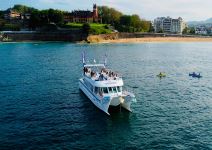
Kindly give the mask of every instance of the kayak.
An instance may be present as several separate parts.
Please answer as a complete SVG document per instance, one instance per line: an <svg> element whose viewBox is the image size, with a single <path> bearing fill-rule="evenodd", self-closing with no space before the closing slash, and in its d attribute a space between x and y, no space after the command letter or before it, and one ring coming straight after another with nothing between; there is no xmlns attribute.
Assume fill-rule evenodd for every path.
<svg viewBox="0 0 212 150"><path fill-rule="evenodd" d="M200 78L203 77L199 74L193 73L189 73L189 76L196 78Z"/></svg>
<svg viewBox="0 0 212 150"><path fill-rule="evenodd" d="M163 74L158 74L157 77L163 78L161 77L166 77L166 74L162 73Z"/></svg>

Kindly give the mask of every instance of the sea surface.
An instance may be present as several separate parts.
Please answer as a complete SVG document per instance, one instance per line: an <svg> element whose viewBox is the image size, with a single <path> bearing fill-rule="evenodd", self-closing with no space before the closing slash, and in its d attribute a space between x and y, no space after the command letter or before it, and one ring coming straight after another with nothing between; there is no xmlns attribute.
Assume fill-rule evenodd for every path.
<svg viewBox="0 0 212 150"><path fill-rule="evenodd" d="M167 149L212 149L212 43L153 43L131 44L86 44L50 43L0 43L0 149L33 149L37 150L42 149L84 149L88 150L93 149ZM122 75L125 83L125 88L134 92L137 98L137 103L132 104L132 113L120 109L111 111L111 116L108 116L93 105L85 95L78 89L78 80L82 75L81 52L86 51L86 57L92 59L96 58L96 61L101 61L106 53L108 57L108 66ZM189 72L200 72L203 77L199 79L195 78L189 77ZM165 72L168 77L160 79L155 76L160 72Z"/></svg>

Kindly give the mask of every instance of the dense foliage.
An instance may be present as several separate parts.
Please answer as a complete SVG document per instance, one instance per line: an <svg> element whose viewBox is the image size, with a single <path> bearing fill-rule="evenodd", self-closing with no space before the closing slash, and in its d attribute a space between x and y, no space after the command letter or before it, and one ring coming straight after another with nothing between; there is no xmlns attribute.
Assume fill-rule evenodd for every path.
<svg viewBox="0 0 212 150"><path fill-rule="evenodd" d="M96 34L111 33L111 31L115 29L121 32L147 32L151 30L151 23L148 21L142 19L137 15L125 15L121 12L113 8L111 8L106 6L102 6L98 7L99 16L100 16L102 20L102 24L81 24L64 22L64 15L66 12L60 10L50 9L44 10L40 10L22 5L13 5L15 6L11 9L22 14L26 14L27 13L31 14L30 20L28 20L28 27L33 30L37 28L41 29L49 26L49 25L54 29L53 24L54 24L59 27L64 28L79 28L83 30L83 32L86 28L86 33ZM14 30L18 29L17 26L7 25L6 28L10 27ZM5 25L4 21L0 20L0 29ZM0 12L0 19L3 18L3 12ZM6 24L10 24L10 22L6 22ZM90 27L89 31L88 27ZM79 26L74 26L77 25Z"/></svg>
<svg viewBox="0 0 212 150"><path fill-rule="evenodd" d="M83 32L87 34L87 36L90 32L91 28L90 24L86 23L84 24L83 24L82 28Z"/></svg>
<svg viewBox="0 0 212 150"><path fill-rule="evenodd" d="M4 14L3 11L0 11L0 19L3 19Z"/></svg>
<svg viewBox="0 0 212 150"><path fill-rule="evenodd" d="M35 10L31 12L31 17L29 22L29 26L31 29L35 29L36 27L40 27L45 26L45 25L50 23L54 23L58 24L58 25L63 23L63 12L59 10L49 9L47 10L40 10L42 11Z"/></svg>
<svg viewBox="0 0 212 150"><path fill-rule="evenodd" d="M102 22L106 24L110 24L114 26L115 28L121 32L149 32L151 28L152 30L151 24L150 22L142 19L137 15L136 14L132 15L122 15L124 14L118 11L113 8L110 8L106 6L101 6L97 8L99 9L99 16L102 18Z"/></svg>
<svg viewBox="0 0 212 150"><path fill-rule="evenodd" d="M109 24L114 25L119 23L120 22L120 18L123 14L122 13L118 11L113 8L110 8L106 6L100 6L102 7L98 7L98 11L99 15L102 19L102 23L107 24Z"/></svg>
<svg viewBox="0 0 212 150"><path fill-rule="evenodd" d="M5 24L2 26L0 26L0 30L7 31L19 31L20 29L20 25L12 24Z"/></svg>
<svg viewBox="0 0 212 150"><path fill-rule="evenodd" d="M182 33L185 34L195 34L195 28L193 27L186 27L183 31Z"/></svg>
<svg viewBox="0 0 212 150"><path fill-rule="evenodd" d="M35 9L35 8L22 5L17 5L19 4L15 5L14 6L12 9L17 12L22 13L31 13L33 11L38 9Z"/></svg>

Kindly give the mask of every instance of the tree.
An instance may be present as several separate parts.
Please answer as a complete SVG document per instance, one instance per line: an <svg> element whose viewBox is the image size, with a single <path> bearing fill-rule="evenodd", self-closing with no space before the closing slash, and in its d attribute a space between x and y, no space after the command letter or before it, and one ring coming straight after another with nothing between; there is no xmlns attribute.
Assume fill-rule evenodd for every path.
<svg viewBox="0 0 212 150"><path fill-rule="evenodd" d="M102 6L98 7L99 12L98 10L99 15L98 13L98 15L102 18L102 22L106 24L109 24L114 25L118 23L119 23L120 18L122 15L122 13L117 10L113 8L110 8L106 6Z"/></svg>
<svg viewBox="0 0 212 150"><path fill-rule="evenodd" d="M184 34L188 34L189 33L189 29L190 28L186 27L184 28L182 33Z"/></svg>
<svg viewBox="0 0 212 150"><path fill-rule="evenodd" d="M90 33L91 29L90 24L86 23L84 23L82 27L83 33L87 34L88 35Z"/></svg>
<svg viewBox="0 0 212 150"><path fill-rule="evenodd" d="M3 19L4 17L4 12L2 11L0 11L0 19Z"/></svg>
<svg viewBox="0 0 212 150"><path fill-rule="evenodd" d="M160 33L164 33L163 29L161 29L157 32Z"/></svg>
<svg viewBox="0 0 212 150"><path fill-rule="evenodd" d="M119 24L120 18L122 15L122 13L118 11L113 8L110 8L110 12L111 20L110 24L113 25L117 24L118 22Z"/></svg>
<svg viewBox="0 0 212 150"><path fill-rule="evenodd" d="M148 32L155 32L155 30L152 23L150 21L150 27Z"/></svg>
<svg viewBox="0 0 212 150"><path fill-rule="evenodd" d="M50 22L58 23L62 23L63 21L63 12L59 10L49 9L48 12L48 17Z"/></svg>
<svg viewBox="0 0 212 150"><path fill-rule="evenodd" d="M12 9L20 13L30 13L35 10L38 10L32 7L30 7L23 5L16 4L18 5L14 5L14 7Z"/></svg>
<svg viewBox="0 0 212 150"><path fill-rule="evenodd" d="M123 25L127 26L131 26L131 24L132 20L130 19L132 19L130 15L125 15L121 16L120 20L120 24Z"/></svg>
<svg viewBox="0 0 212 150"><path fill-rule="evenodd" d="M41 27L42 24L41 23L40 12L36 10L32 12L31 15L29 22L29 28L33 29L32 30L36 29L36 27Z"/></svg>
<svg viewBox="0 0 212 150"><path fill-rule="evenodd" d="M195 28L193 27L191 27L189 33L191 34L195 34Z"/></svg>
<svg viewBox="0 0 212 150"><path fill-rule="evenodd" d="M19 31L20 30L20 26L16 24L4 24L4 27L3 25L2 30L9 31Z"/></svg>
<svg viewBox="0 0 212 150"><path fill-rule="evenodd" d="M3 28L6 23L6 21L2 19L0 19L0 31L4 29Z"/></svg>
<svg viewBox="0 0 212 150"><path fill-rule="evenodd" d="M142 20L141 23L141 28L143 32L149 32L151 24L151 22L150 21Z"/></svg>
<svg viewBox="0 0 212 150"><path fill-rule="evenodd" d="M40 21L41 25L45 25L49 23L50 23L49 17L48 12L49 14L48 10L43 10L39 11L39 18L41 19L41 23Z"/></svg>
<svg viewBox="0 0 212 150"><path fill-rule="evenodd" d="M133 28L133 32L139 32L141 29L141 20L139 16L135 14L136 15L132 15L131 18L131 25Z"/></svg>
<svg viewBox="0 0 212 150"><path fill-rule="evenodd" d="M105 6L100 6L102 7L98 7L98 15L102 18L102 22L107 24L108 23L110 22L109 9L109 7Z"/></svg>

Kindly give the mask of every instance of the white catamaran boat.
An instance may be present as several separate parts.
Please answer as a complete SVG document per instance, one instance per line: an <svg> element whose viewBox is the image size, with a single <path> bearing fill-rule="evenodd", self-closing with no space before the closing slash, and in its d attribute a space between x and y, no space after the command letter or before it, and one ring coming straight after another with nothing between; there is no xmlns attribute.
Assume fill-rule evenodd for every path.
<svg viewBox="0 0 212 150"><path fill-rule="evenodd" d="M94 63L88 63L90 64L85 63L84 53L83 55L83 76L79 81L79 87L84 93L93 103L95 105L100 109L109 115L110 115L108 111L110 105L111 106L120 106L131 112L131 103L136 101L135 97L133 93L127 91L123 91L122 88L124 84L122 78L116 73L106 68L106 57L104 63L100 64L97 64L94 59Z"/></svg>

